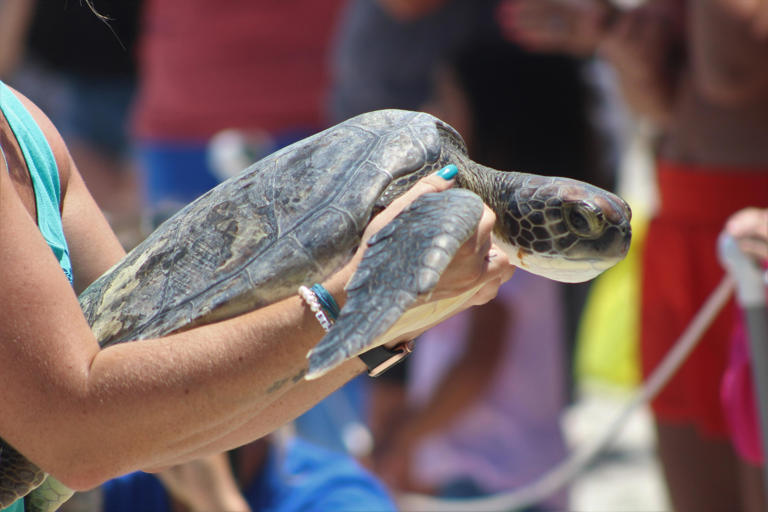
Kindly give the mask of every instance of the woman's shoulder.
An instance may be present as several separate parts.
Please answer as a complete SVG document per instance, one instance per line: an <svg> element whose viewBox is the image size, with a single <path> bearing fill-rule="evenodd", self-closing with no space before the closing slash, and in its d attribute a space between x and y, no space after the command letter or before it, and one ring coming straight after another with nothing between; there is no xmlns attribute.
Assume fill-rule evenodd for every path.
<svg viewBox="0 0 768 512"><path fill-rule="evenodd" d="M9 86L8 87L19 100L29 113L42 132L51 149L58 169L62 201L65 196L71 173L71 159L66 145L61 135L47 116L38 106L20 92Z"/></svg>

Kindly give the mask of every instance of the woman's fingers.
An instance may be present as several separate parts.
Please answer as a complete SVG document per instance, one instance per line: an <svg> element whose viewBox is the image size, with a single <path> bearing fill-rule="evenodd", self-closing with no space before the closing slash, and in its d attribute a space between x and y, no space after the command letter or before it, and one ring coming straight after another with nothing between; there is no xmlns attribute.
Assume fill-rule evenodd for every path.
<svg viewBox="0 0 768 512"><path fill-rule="evenodd" d="M492 210L486 206L475 233L459 250L451 263L443 274L431 298L435 300L461 294L472 289L476 289L475 295L466 303L466 307L482 304L492 299L496 294L499 286L511 277L515 268L510 262L504 251L493 243L492 232L496 217Z"/></svg>
<svg viewBox="0 0 768 512"><path fill-rule="evenodd" d="M505 253L498 247L493 245L488 256L489 260L486 275L487 280L471 299L468 306L475 306L484 304L495 298L501 285L511 278L516 269L509 261Z"/></svg>
<svg viewBox="0 0 768 512"><path fill-rule="evenodd" d="M476 286L482 282L485 274L488 270L489 261L488 257L492 244L491 234L496 218L492 210L484 205L484 210L475 232L459 249L448 267L443 274L433 295L439 297L445 293L449 294L459 293Z"/></svg>
<svg viewBox="0 0 768 512"><path fill-rule="evenodd" d="M486 302L494 297L499 285L511 277L514 269L503 252L493 245L492 233L496 218L494 212L485 204L483 213L472 236L460 247L428 300L437 300L458 295L473 289L477 289L468 306ZM394 201L372 221L366 230L359 254L361 258L367 239L389 222L418 197L424 193L441 192L452 187L458 170L455 165L448 165L440 171L422 179L400 197Z"/></svg>
<svg viewBox="0 0 768 512"><path fill-rule="evenodd" d="M415 185L394 201L373 219L366 229L363 239L363 244L374 234L393 219L418 197L426 193L439 192L449 189L453 186L458 169L452 164L445 167L439 171L419 180Z"/></svg>

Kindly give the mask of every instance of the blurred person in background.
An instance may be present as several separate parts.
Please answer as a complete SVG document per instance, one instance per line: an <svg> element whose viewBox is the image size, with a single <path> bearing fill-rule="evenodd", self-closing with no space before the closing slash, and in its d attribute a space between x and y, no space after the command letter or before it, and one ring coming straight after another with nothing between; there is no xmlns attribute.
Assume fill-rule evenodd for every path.
<svg viewBox="0 0 768 512"><path fill-rule="evenodd" d="M716 258L716 239L729 215L748 205L764 205L768 196L768 51L765 1L745 2L734 0L648 1L636 8L622 11L597 0L550 1L546 0L510 0L501 21L512 37L533 50L583 52L595 49L615 68L625 99L637 114L652 120L661 131L656 150L656 173L661 205L650 225L644 256L641 352L644 375L653 371L724 273ZM737 460L730 442L727 423L720 402L720 384L728 357L730 332L735 308L731 305L720 314L684 366L652 403L657 429L658 449L673 506L677 511L762 510L760 469Z"/></svg>
<svg viewBox="0 0 768 512"><path fill-rule="evenodd" d="M734 448L741 462L757 478L764 467L764 451L757 405L757 395L753 381L753 370L745 311L738 311L735 316L736 321L731 334L729 359L721 385L721 398L730 429ZM731 215L723 228L723 232L735 238L741 250L765 269L768 269L768 208L748 207ZM767 510L764 491L760 488L761 481L750 481L752 488L745 496L746 501L744 509L750 512ZM764 278L764 284L768 285L768 272Z"/></svg>
<svg viewBox="0 0 768 512"><path fill-rule="evenodd" d="M564 363L562 312L557 284L519 270L515 282L501 288L496 299L480 310L458 316L427 332L419 341L419 349L408 363L404 386L389 380L374 388L371 425L377 443L372 460L374 470L396 491L425 493L446 498L471 498L516 489L531 483L565 458L566 448L560 424L561 414L567 402ZM567 510L567 490L562 490L525 510Z"/></svg>
<svg viewBox="0 0 768 512"><path fill-rule="evenodd" d="M384 486L347 455L322 448L295 437L281 439L281 434L275 434L228 452L228 456L213 456L171 468L155 475L137 472L106 482L103 489L101 512L170 512L174 511L207 512L217 511L236 512L294 512L325 511L356 512L365 511L388 512L397 510Z"/></svg>
<svg viewBox="0 0 768 512"><path fill-rule="evenodd" d="M30 0L10 0L0 5L0 21L3 35L0 44L0 76L8 83L22 90L47 114L60 130L92 194L126 247L131 247L139 241L138 224L140 210L128 128L129 113L136 83L135 46L141 1L98 0L95 6L110 20L106 23L76 2L46 2Z"/></svg>
<svg viewBox="0 0 768 512"><path fill-rule="evenodd" d="M372 388L371 426L375 443L371 466L396 490L425 492L447 497L479 496L516 488L535 480L565 456L565 445L559 422L567 400L568 381L566 341L575 328L564 320L563 285L525 274L512 286L503 287L498 298L483 311L473 311L423 335L418 352L398 374L377 380ZM454 126L464 137L474 160L501 169L532 169L539 173L575 177L609 189L613 187L613 170L603 152L607 152L591 115L594 105L583 59L531 54L503 39L494 16L498 1L473 2L460 0L411 2L356 0L345 11L335 51L331 111L336 120L379 107L427 110ZM543 509L561 510L567 503L565 491L538 505Z"/></svg>

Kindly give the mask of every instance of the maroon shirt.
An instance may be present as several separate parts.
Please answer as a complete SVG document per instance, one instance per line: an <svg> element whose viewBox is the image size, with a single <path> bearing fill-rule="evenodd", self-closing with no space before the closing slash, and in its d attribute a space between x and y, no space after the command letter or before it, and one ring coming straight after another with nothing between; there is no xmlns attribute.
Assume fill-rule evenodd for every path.
<svg viewBox="0 0 768 512"><path fill-rule="evenodd" d="M302 128L319 128L323 126L328 76L327 53L342 0L228 0L224 3L205 0L147 0L139 45L140 89L135 112L135 132L139 137L164 140L203 139L225 128L260 129L275 133Z"/></svg>

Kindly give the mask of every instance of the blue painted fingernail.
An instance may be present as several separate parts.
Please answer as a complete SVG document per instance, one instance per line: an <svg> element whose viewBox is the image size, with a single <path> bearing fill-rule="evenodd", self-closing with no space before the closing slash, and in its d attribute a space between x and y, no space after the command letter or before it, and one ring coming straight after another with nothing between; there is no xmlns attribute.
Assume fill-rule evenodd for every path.
<svg viewBox="0 0 768 512"><path fill-rule="evenodd" d="M454 178L457 174L458 170L457 166L453 164L449 164L439 171L438 170L437 175L446 180L450 180Z"/></svg>

